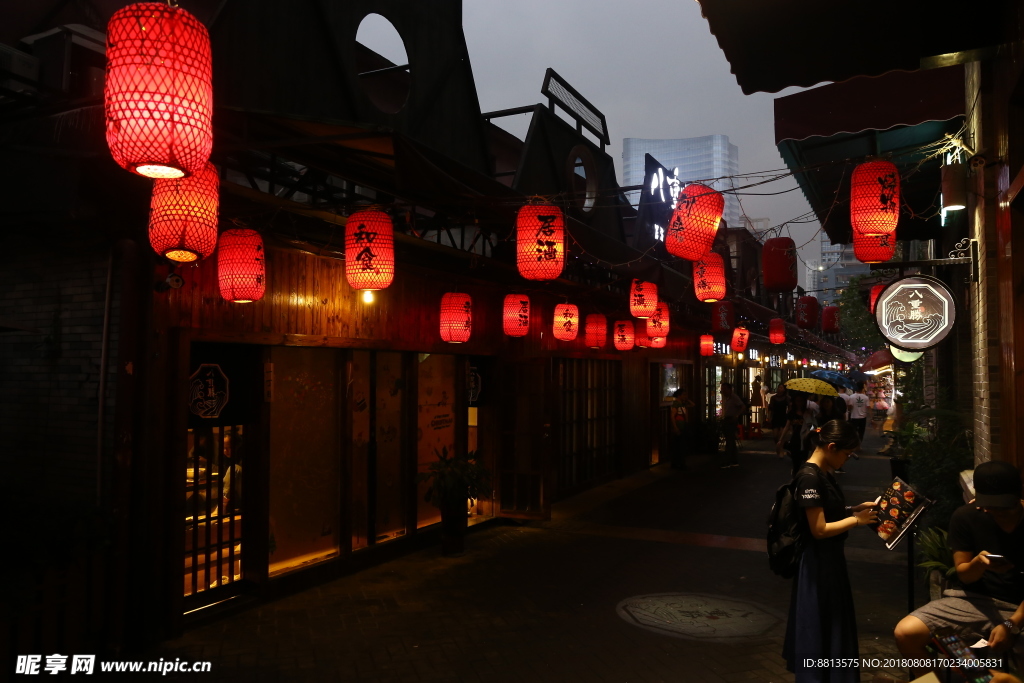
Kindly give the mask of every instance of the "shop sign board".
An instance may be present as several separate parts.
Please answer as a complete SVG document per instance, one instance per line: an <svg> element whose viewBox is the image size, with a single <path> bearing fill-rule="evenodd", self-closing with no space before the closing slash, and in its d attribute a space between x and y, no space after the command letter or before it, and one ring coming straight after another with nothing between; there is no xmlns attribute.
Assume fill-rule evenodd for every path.
<svg viewBox="0 0 1024 683"><path fill-rule="evenodd" d="M218 364L201 364L197 370L190 376L189 407L191 412L201 418L212 419L218 418L229 400L229 379Z"/></svg>
<svg viewBox="0 0 1024 683"><path fill-rule="evenodd" d="M882 335L889 341L890 345L906 351L922 351L937 345L948 335L956 319L956 303L950 290L940 279L926 275L914 275L899 279L889 284L879 296L875 311L875 321Z"/></svg>

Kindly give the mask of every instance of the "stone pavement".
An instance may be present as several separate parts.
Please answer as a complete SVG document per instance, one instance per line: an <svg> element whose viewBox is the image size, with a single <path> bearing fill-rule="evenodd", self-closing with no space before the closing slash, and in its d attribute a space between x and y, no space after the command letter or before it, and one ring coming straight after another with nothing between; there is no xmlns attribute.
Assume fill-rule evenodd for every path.
<svg viewBox="0 0 1024 683"><path fill-rule="evenodd" d="M676 472L662 465L555 505L550 522L484 525L469 535L464 556L446 559L433 547L191 630L147 655L149 659L210 660L214 665L211 674L167 675L166 680L225 681L357 681L618 682L651 681L712 683L793 681L780 656L791 583L770 573L764 551L765 522L775 488L789 478L789 460L777 460L765 440L744 442L738 468L722 470L708 457L691 457L686 471ZM906 552L888 552L865 528L852 532L847 555L857 603L861 656L896 655L891 632L906 610ZM872 498L889 479L888 460L877 455L850 462L842 482L852 503ZM862 452L873 453L881 443L875 436Z"/></svg>

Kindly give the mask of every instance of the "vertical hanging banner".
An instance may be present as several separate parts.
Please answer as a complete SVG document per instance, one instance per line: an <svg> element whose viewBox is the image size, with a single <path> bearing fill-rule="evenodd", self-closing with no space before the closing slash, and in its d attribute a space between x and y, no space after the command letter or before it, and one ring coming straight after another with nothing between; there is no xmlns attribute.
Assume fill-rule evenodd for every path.
<svg viewBox="0 0 1024 683"><path fill-rule="evenodd" d="M951 291L941 280L927 275L915 275L896 280L887 286L878 297L875 309L875 320L881 334L889 341L890 345L906 351L922 351L935 346L948 335L956 319L956 305Z"/></svg>

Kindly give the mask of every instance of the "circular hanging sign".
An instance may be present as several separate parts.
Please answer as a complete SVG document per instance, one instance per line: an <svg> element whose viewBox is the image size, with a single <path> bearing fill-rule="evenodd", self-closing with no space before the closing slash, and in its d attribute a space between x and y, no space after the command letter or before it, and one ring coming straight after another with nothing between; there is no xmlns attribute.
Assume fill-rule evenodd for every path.
<svg viewBox="0 0 1024 683"><path fill-rule="evenodd" d="M896 359L902 362L909 363L915 362L924 355L924 351L914 352L910 352L890 345L889 350Z"/></svg>
<svg viewBox="0 0 1024 683"><path fill-rule="evenodd" d="M922 351L935 346L944 339L952 328L956 317L956 305L952 293L942 281L927 275L913 275L892 282L879 295L875 309L875 321L881 333L893 346L906 351Z"/></svg>

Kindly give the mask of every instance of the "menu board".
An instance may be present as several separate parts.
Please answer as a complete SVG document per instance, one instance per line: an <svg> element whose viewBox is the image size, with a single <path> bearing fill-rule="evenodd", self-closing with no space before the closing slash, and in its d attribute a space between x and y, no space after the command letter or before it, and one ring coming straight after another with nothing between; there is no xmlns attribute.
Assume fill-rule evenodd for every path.
<svg viewBox="0 0 1024 683"><path fill-rule="evenodd" d="M878 500L878 523L872 527L890 550L895 547L912 527L917 518L932 502L926 498L909 484L897 476Z"/></svg>

